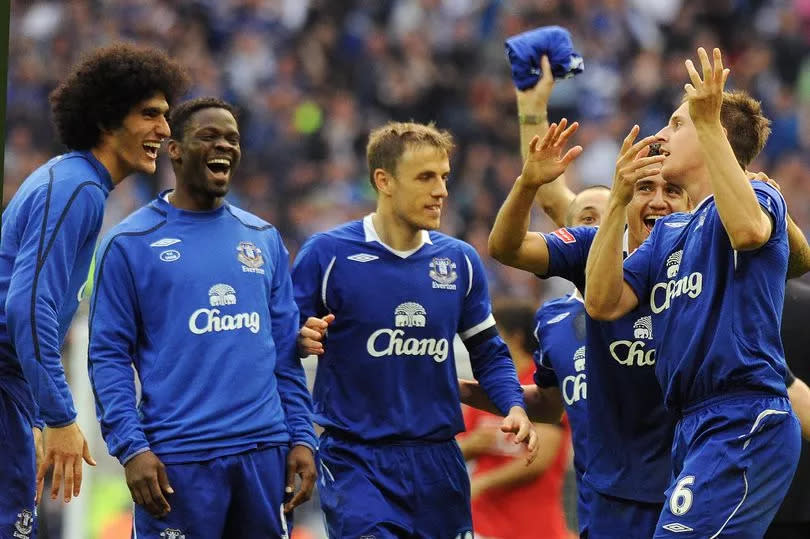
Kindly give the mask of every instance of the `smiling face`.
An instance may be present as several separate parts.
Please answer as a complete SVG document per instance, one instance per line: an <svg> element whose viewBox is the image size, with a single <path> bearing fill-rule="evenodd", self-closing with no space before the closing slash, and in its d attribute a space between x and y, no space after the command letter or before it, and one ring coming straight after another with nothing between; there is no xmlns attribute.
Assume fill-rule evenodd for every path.
<svg viewBox="0 0 810 539"><path fill-rule="evenodd" d="M688 103L684 102L671 116L668 125L659 131L656 135L656 142L660 143L660 153L666 156L662 164L662 175L666 180L682 187L704 167L704 161L696 130L689 114Z"/></svg>
<svg viewBox="0 0 810 539"><path fill-rule="evenodd" d="M156 169L156 162L161 142L171 134L166 117L169 106L163 94L159 93L135 105L124 118L120 127L104 132L100 146L104 148L104 152L107 157L110 171L114 181L119 181L133 172L154 173Z"/></svg>
<svg viewBox="0 0 810 539"><path fill-rule="evenodd" d="M207 107L196 111L189 117L181 140L172 139L169 143L169 153L174 165L179 190L187 191L193 198L206 200L224 197L228 192L233 174L238 165L241 155L238 125L233 115L227 109L216 107Z"/></svg>
<svg viewBox="0 0 810 539"><path fill-rule="evenodd" d="M633 197L627 207L628 233L633 244L637 247L648 237L658 219L675 212L684 212L689 210L689 201L686 191L680 187L664 180L661 174L653 177L640 180L635 184Z"/></svg>
<svg viewBox="0 0 810 539"><path fill-rule="evenodd" d="M608 204L610 189L601 187L593 187L582 191L577 195L571 203L566 218L566 226L598 226L600 223Z"/></svg>
<svg viewBox="0 0 810 539"><path fill-rule="evenodd" d="M448 194L446 184L450 169L448 154L442 149L424 144L408 144L405 151L397 161L396 172L392 175L387 172L384 185L377 185L381 196L389 197L393 216L399 221L405 224L414 231L423 230L437 230L440 226L442 205Z"/></svg>

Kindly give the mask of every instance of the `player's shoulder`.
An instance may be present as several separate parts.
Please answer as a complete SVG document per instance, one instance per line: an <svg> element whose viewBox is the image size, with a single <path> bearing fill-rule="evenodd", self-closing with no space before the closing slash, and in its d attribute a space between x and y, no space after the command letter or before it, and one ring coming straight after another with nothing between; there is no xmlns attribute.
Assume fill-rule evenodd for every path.
<svg viewBox="0 0 810 539"><path fill-rule="evenodd" d="M474 247L465 241L438 231L429 231L428 233L430 241L434 248L445 249L451 249L459 251L468 257L479 257Z"/></svg>
<svg viewBox="0 0 810 539"><path fill-rule="evenodd" d="M100 164L92 162L90 158L83 152L74 151L56 156L44 164L42 167L53 180L55 186L65 187L78 186L83 184L92 183L100 187L103 182L102 177L108 173L102 169Z"/></svg>
<svg viewBox="0 0 810 539"><path fill-rule="evenodd" d="M583 303L571 294L547 301L535 312L535 323L542 325L554 324L560 322L569 316L574 315L584 308Z"/></svg>
<svg viewBox="0 0 810 539"><path fill-rule="evenodd" d="M255 230L272 230L276 228L273 225L267 221L256 215L240 208L232 204L228 203L226 206L226 210L238 223L247 228Z"/></svg>
<svg viewBox="0 0 810 539"><path fill-rule="evenodd" d="M111 228L104 236L101 243L102 248L113 241L140 241L148 238L155 233L159 233L161 226L167 222L166 214L162 212L152 204L148 204L133 212Z"/></svg>
<svg viewBox="0 0 810 539"><path fill-rule="evenodd" d="M328 230L316 233L309 238L306 243L311 245L316 244L321 246L338 244L342 242L350 242L365 241L365 236L363 222L360 220L355 220L338 225Z"/></svg>
<svg viewBox="0 0 810 539"><path fill-rule="evenodd" d="M580 241L591 241L596 235L598 231L598 226L577 226L575 227L561 227L548 233L544 234L547 237L553 237L565 244L574 244Z"/></svg>

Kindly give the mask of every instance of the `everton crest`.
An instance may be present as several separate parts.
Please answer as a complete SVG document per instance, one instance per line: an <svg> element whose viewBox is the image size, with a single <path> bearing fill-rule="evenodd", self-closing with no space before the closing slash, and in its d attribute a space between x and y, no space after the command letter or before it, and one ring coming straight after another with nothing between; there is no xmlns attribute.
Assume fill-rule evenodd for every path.
<svg viewBox="0 0 810 539"><path fill-rule="evenodd" d="M457 280L456 264L448 258L437 258L432 259L429 265L430 268L429 275L432 280L432 287L440 289L455 290L457 286L453 283Z"/></svg>
<svg viewBox="0 0 810 539"><path fill-rule="evenodd" d="M246 272L263 274L266 272L261 267L264 263L264 259L259 248L255 246L252 242L246 241L242 241L237 245L238 260L242 265L242 271Z"/></svg>

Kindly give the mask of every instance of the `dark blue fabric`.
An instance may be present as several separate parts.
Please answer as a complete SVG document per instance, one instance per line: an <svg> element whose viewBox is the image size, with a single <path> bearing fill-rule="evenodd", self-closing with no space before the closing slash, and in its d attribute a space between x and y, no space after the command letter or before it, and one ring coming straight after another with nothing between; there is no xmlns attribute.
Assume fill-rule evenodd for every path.
<svg viewBox="0 0 810 539"><path fill-rule="evenodd" d="M715 398L684 417L678 424L672 453L673 479L666 493L667 498L654 537L702 538L711 537L762 538L785 496L797 465L801 444L799 423L787 398L759 393L739 393L735 395Z"/></svg>
<svg viewBox="0 0 810 539"><path fill-rule="evenodd" d="M0 537L12 537L33 538L37 537L36 528L35 492L36 478L36 470L32 431L27 415L13 397L0 386L0 461L2 468L0 475Z"/></svg>
<svg viewBox="0 0 810 539"><path fill-rule="evenodd" d="M282 507L285 495L287 446L277 446L206 461L182 464L167 464L167 474L174 493L166 497L172 509L163 519L154 518L141 506L135 505L133 537L155 539L181 538L264 537L288 537L292 530L292 514L283 514Z"/></svg>
<svg viewBox="0 0 810 539"><path fill-rule="evenodd" d="M319 493L329 537L374 537L381 539L404 537L419 538L437 538L468 537L472 530L472 521L470 505L470 485L463 457L455 441L415 444L369 444L341 439L326 434L321 438L319 456Z"/></svg>

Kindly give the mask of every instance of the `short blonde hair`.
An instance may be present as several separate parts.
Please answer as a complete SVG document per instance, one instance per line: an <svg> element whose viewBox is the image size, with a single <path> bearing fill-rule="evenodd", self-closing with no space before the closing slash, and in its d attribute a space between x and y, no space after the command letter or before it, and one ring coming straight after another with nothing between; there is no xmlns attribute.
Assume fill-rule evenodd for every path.
<svg viewBox="0 0 810 539"><path fill-rule="evenodd" d="M762 114L761 103L744 91L736 90L723 92L723 102L721 108L721 124L726 129L728 139L738 163L744 170L754 160L764 147L771 132L769 119ZM686 94L682 101L687 102Z"/></svg>
<svg viewBox="0 0 810 539"><path fill-rule="evenodd" d="M392 174L396 172L397 162L405 152L408 146L432 146L445 152L449 155L454 146L452 135L447 131L437 129L434 123L424 124L412 122L390 122L370 132L366 151L371 185L376 189L373 172L377 169L383 169Z"/></svg>

